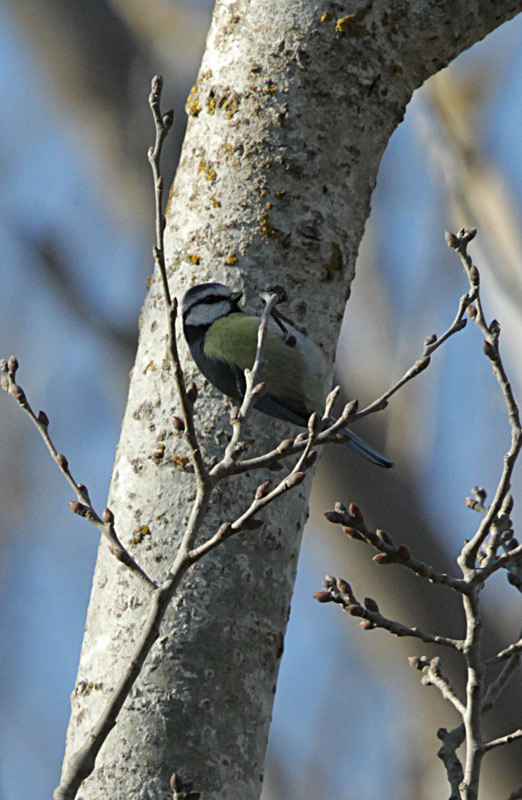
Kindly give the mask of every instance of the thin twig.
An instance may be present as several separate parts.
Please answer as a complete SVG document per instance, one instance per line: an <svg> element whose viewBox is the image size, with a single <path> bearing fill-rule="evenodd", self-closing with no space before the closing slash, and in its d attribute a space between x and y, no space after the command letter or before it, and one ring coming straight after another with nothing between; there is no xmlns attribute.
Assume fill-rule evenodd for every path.
<svg viewBox="0 0 522 800"><path fill-rule="evenodd" d="M67 459L63 454L58 452L49 434L49 418L42 410L36 416L30 405L25 392L20 385L16 383L16 373L18 369L18 360L12 356L8 361L2 359L0 363L1 381L2 388L13 396L22 410L26 413L40 434L52 458L71 487L78 500L69 502L72 512L84 518L96 527L109 543L109 549L116 558L129 569L149 592L154 591L157 587L155 583L138 564L122 544L117 534L114 522L114 516L109 508L105 508L101 518L92 505L87 487L83 484L77 483L72 474Z"/></svg>
<svg viewBox="0 0 522 800"><path fill-rule="evenodd" d="M499 746L505 745L522 738L522 728L504 736L488 742L483 744L482 748L485 753Z"/></svg>

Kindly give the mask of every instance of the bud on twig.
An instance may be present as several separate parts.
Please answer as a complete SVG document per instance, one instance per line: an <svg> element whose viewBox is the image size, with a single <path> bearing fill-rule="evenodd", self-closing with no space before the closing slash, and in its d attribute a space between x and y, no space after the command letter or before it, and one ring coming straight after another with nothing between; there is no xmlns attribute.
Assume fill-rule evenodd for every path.
<svg viewBox="0 0 522 800"><path fill-rule="evenodd" d="M353 594L351 586L345 579L339 578L336 582L337 588L341 594L349 598L353 598Z"/></svg>
<svg viewBox="0 0 522 800"><path fill-rule="evenodd" d="M425 356L427 357L422 357L418 359L415 363L415 370L417 374L418 374L426 369L429 365L430 361L430 356Z"/></svg>
<svg viewBox="0 0 522 800"><path fill-rule="evenodd" d="M499 322L495 319L493 319L490 324L489 326L489 330L492 335L497 339L501 331L501 327Z"/></svg>
<svg viewBox="0 0 522 800"><path fill-rule="evenodd" d="M351 416L352 416L357 412L359 403L358 399L354 399L348 403L344 408L342 415L343 419L347 420Z"/></svg>
<svg viewBox="0 0 522 800"><path fill-rule="evenodd" d="M106 524L113 524L114 522L114 515L110 508L106 507L103 512L102 518L103 520Z"/></svg>
<svg viewBox="0 0 522 800"><path fill-rule="evenodd" d="M258 486L255 495L255 499L258 500L266 496L268 492L270 484L270 481L266 481L264 482Z"/></svg>
<svg viewBox="0 0 522 800"><path fill-rule="evenodd" d="M293 447L293 441L289 439L286 439L281 442L277 448L277 452L281 454L285 453Z"/></svg>
<svg viewBox="0 0 522 800"><path fill-rule="evenodd" d="M218 530L218 536L222 539L228 538L233 531L232 523L226 522L221 525Z"/></svg>
<svg viewBox="0 0 522 800"><path fill-rule="evenodd" d="M184 786L183 782L178 774L175 771L170 778L170 787L174 793L178 793L182 790Z"/></svg>
<svg viewBox="0 0 522 800"><path fill-rule="evenodd" d="M24 406L27 402L25 394L22 388L18 384L13 384L11 391L13 396L20 405Z"/></svg>
<svg viewBox="0 0 522 800"><path fill-rule="evenodd" d="M388 545L392 546L393 545L393 541L390 535L385 532L384 530L378 529L377 529L376 533L379 540L385 544Z"/></svg>
<svg viewBox="0 0 522 800"><path fill-rule="evenodd" d="M174 118L174 113L173 109L171 109L164 114L162 119L163 125L166 130L169 130L172 126Z"/></svg>
<svg viewBox="0 0 522 800"><path fill-rule="evenodd" d="M433 334L427 336L423 344L427 347L433 344L437 341L437 336L434 332Z"/></svg>
<svg viewBox="0 0 522 800"><path fill-rule="evenodd" d="M375 624L370 621L365 619L359 623L359 627L364 630L370 630L376 628Z"/></svg>
<svg viewBox="0 0 522 800"><path fill-rule="evenodd" d="M360 617L364 616L364 611L363 607L359 604L358 604L353 603L348 606L346 610L351 616Z"/></svg>
<svg viewBox="0 0 522 800"><path fill-rule="evenodd" d="M363 522L363 515L359 507L355 503L351 503L348 510L351 517L357 522Z"/></svg>
<svg viewBox="0 0 522 800"><path fill-rule="evenodd" d="M364 604L367 610L377 613L379 612L379 608L378 605L374 599L368 597L364 599Z"/></svg>
<svg viewBox="0 0 522 800"><path fill-rule="evenodd" d="M337 524L343 521L343 514L337 511L327 511L322 514L326 519L328 521L334 524Z"/></svg>
<svg viewBox="0 0 522 800"><path fill-rule="evenodd" d="M480 277L479 272L476 266L472 265L469 270L469 279L471 284L476 287L480 285Z"/></svg>
<svg viewBox="0 0 522 800"><path fill-rule="evenodd" d="M325 603L332 602L333 598L330 592L326 591L318 591L312 595L313 599L321 603Z"/></svg>
<svg viewBox="0 0 522 800"><path fill-rule="evenodd" d="M253 396L259 398L265 395L267 388L266 383L264 382L260 382L253 388L252 392Z"/></svg>
<svg viewBox="0 0 522 800"><path fill-rule="evenodd" d="M39 424L47 428L49 425L49 419L47 415L44 411L40 410L38 414L38 420Z"/></svg>
<svg viewBox="0 0 522 800"><path fill-rule="evenodd" d="M183 433L185 430L185 425L184 420L177 416L173 416L172 419L173 426L176 433Z"/></svg>
<svg viewBox="0 0 522 800"><path fill-rule="evenodd" d="M309 417L308 424L308 429L310 437L315 437L319 432L321 428L321 420L318 414L315 412Z"/></svg>
<svg viewBox="0 0 522 800"><path fill-rule="evenodd" d="M303 482L306 476L305 472L295 472L286 479L285 484L286 489L291 489L297 486Z"/></svg>
<svg viewBox="0 0 522 800"><path fill-rule="evenodd" d="M469 318L473 321L475 320L478 312L476 307L473 305L469 305L466 310L466 312Z"/></svg>
<svg viewBox="0 0 522 800"><path fill-rule="evenodd" d="M497 361L498 357L496 349L489 341L485 340L483 343L483 350L486 356L492 361Z"/></svg>
<svg viewBox="0 0 522 800"><path fill-rule="evenodd" d="M70 501L69 504L72 511L76 514L84 518L89 510L88 507L82 504L77 501Z"/></svg>
<svg viewBox="0 0 522 800"><path fill-rule="evenodd" d="M509 516L514 506L514 500L512 495L507 495L504 500L502 504L501 511L507 516Z"/></svg>
<svg viewBox="0 0 522 800"><path fill-rule="evenodd" d="M17 359L14 355L9 358L8 365L8 370L13 380L14 380L16 375L16 371L18 370L19 364Z"/></svg>
<svg viewBox="0 0 522 800"><path fill-rule="evenodd" d="M187 395L187 398L192 405L196 402L198 395L198 391L196 383L193 380L188 387L186 391Z"/></svg>
<svg viewBox="0 0 522 800"><path fill-rule="evenodd" d="M456 235L451 232L447 231L445 233L445 238L447 245L453 249L457 249L459 246L459 240Z"/></svg>
<svg viewBox="0 0 522 800"><path fill-rule="evenodd" d="M375 555L372 560L379 565L383 565L391 563L390 562L390 560L387 554L383 553L378 553L380 554Z"/></svg>
<svg viewBox="0 0 522 800"><path fill-rule="evenodd" d="M397 553L399 557L403 560L409 560L410 558L410 553L409 549L406 545L402 544L400 545L399 545Z"/></svg>
<svg viewBox="0 0 522 800"><path fill-rule="evenodd" d="M56 459L58 466L65 472L69 471L68 470L68 463L67 459L64 455L59 453L60 454L57 454Z"/></svg>
<svg viewBox="0 0 522 800"><path fill-rule="evenodd" d="M351 527L345 526L343 526L343 530L345 534L356 540L361 541L365 541L365 536L355 529Z"/></svg>

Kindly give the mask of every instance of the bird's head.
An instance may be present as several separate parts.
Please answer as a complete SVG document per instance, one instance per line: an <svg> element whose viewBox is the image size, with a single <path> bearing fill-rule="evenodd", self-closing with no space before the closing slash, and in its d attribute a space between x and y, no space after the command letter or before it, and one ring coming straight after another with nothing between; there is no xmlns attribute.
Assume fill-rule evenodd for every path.
<svg viewBox="0 0 522 800"><path fill-rule="evenodd" d="M241 311L238 305L243 293L231 291L229 287L219 283L207 283L197 285L188 290L184 296L182 304L182 314L184 327L207 327L213 324L219 318Z"/></svg>

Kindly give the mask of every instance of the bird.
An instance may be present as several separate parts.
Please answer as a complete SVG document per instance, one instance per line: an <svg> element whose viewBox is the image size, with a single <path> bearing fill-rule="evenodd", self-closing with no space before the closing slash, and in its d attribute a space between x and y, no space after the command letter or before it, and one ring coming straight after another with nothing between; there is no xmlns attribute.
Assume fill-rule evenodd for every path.
<svg viewBox="0 0 522 800"><path fill-rule="evenodd" d="M260 316L246 314L239 305L243 293L216 282L195 285L186 292L182 301L182 317L184 334L192 357L200 371L213 386L237 403L242 401L245 390L244 370L252 368L256 354ZM328 367L322 353L303 328L279 313L268 321L260 380L265 384L265 393L255 401L254 407L265 414L306 428L311 414L324 408L328 387ZM346 444L354 451L376 465L387 468L394 464L350 430L343 431L349 438ZM277 318L285 320L284 326Z"/></svg>

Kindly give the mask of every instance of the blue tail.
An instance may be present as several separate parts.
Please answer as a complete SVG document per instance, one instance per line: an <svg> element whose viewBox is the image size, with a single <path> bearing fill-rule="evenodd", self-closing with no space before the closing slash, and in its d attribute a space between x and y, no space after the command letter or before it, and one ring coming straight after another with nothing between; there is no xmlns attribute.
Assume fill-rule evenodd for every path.
<svg viewBox="0 0 522 800"><path fill-rule="evenodd" d="M390 468L394 466L394 462L393 462L378 452L350 430L346 429L342 432L350 437L350 438L347 444L351 449L371 462L383 468Z"/></svg>

